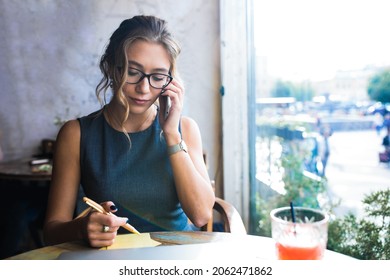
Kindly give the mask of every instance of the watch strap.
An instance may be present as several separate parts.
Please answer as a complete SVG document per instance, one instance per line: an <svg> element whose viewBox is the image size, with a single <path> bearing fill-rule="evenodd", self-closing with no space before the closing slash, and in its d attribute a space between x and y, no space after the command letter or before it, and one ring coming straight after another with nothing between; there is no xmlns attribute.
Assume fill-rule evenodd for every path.
<svg viewBox="0 0 390 280"><path fill-rule="evenodd" d="M187 153L187 147L184 141L185 140L181 140L178 144L170 146L167 147L168 154L169 156L181 151L183 151Z"/></svg>

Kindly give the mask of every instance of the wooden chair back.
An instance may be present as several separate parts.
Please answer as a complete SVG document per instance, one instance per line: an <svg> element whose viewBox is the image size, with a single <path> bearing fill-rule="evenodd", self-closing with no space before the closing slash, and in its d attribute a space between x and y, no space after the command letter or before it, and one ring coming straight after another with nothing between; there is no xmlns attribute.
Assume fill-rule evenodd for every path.
<svg viewBox="0 0 390 280"><path fill-rule="evenodd" d="M206 225L202 227L202 231L206 231L210 232L214 231L215 224L222 223L222 231L225 232L235 233L242 234L247 234L247 232L240 214L234 206L230 203L221 198L216 197L214 206L213 208L218 215L213 214L212 218L210 220ZM215 187L215 182L212 180L213 188ZM220 218L220 221L217 221L216 218Z"/></svg>

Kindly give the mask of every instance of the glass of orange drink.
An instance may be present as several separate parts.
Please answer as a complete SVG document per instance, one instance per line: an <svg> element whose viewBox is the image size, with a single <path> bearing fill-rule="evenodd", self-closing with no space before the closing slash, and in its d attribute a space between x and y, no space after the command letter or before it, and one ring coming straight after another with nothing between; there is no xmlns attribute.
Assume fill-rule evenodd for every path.
<svg viewBox="0 0 390 280"><path fill-rule="evenodd" d="M324 212L320 210L302 207L283 207L272 210L270 214L271 218L272 237L275 241L276 253L278 259L283 260L319 260L323 258L327 243L328 225L329 216Z"/></svg>

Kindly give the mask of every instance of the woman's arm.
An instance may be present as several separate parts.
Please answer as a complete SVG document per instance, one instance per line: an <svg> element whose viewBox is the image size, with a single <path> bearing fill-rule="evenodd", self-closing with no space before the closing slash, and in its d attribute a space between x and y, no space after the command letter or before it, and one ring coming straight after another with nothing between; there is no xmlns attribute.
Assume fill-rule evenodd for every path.
<svg viewBox="0 0 390 280"><path fill-rule="evenodd" d="M120 225L126 223L127 219L105 215L95 212L91 212L91 214L81 218L73 219L79 186L80 186L80 126L78 121L74 120L66 123L61 129L56 140L55 151L53 161L53 170L48 202L47 213L44 228L44 235L45 243L49 244L53 244L77 240L86 240L91 246L96 247L108 246L112 244L116 235L116 232ZM103 224L110 227L109 232L102 232ZM108 202L103 205L110 212L109 207L113 202Z"/></svg>
<svg viewBox="0 0 390 280"><path fill-rule="evenodd" d="M44 228L44 239L47 244L59 243L73 240L82 239L84 235L82 231L84 219L73 221L73 216L76 203L77 195L80 179L80 166L79 162L80 156L80 127L78 121L74 120L66 123L59 132L56 141L53 162L53 170L48 202L48 206Z"/></svg>
<svg viewBox="0 0 390 280"><path fill-rule="evenodd" d="M215 199L214 193L203 157L203 152L201 135L198 126L194 120L186 117L182 117L182 112L184 96L184 86L179 80L173 79L171 83L166 87L160 97L167 96L171 99L171 106L167 119L161 109L159 118L167 145L172 146L178 144L183 139L187 145L188 149L188 153L183 151L178 152L170 156L170 160L173 171L177 194L182 207L186 214L193 224L199 227L203 226L210 220ZM181 135L178 130L180 121Z"/></svg>
<svg viewBox="0 0 390 280"><path fill-rule="evenodd" d="M188 153L181 151L170 156L170 159L173 170L174 178L179 199L183 209L189 218L196 226L200 227L206 224L209 220L211 218L213 206L215 201L215 197L204 160L201 136L198 126L194 120L186 117L182 117L181 123L183 139L187 145L188 149Z"/></svg>

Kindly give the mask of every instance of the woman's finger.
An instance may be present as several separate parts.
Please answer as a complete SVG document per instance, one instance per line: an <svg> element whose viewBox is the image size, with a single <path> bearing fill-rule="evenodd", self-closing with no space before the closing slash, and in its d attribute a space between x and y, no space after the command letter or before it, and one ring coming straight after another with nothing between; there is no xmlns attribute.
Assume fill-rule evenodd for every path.
<svg viewBox="0 0 390 280"><path fill-rule="evenodd" d="M114 203L112 201L109 201L105 202L101 203L101 204L107 213L108 212L114 213L118 210Z"/></svg>

